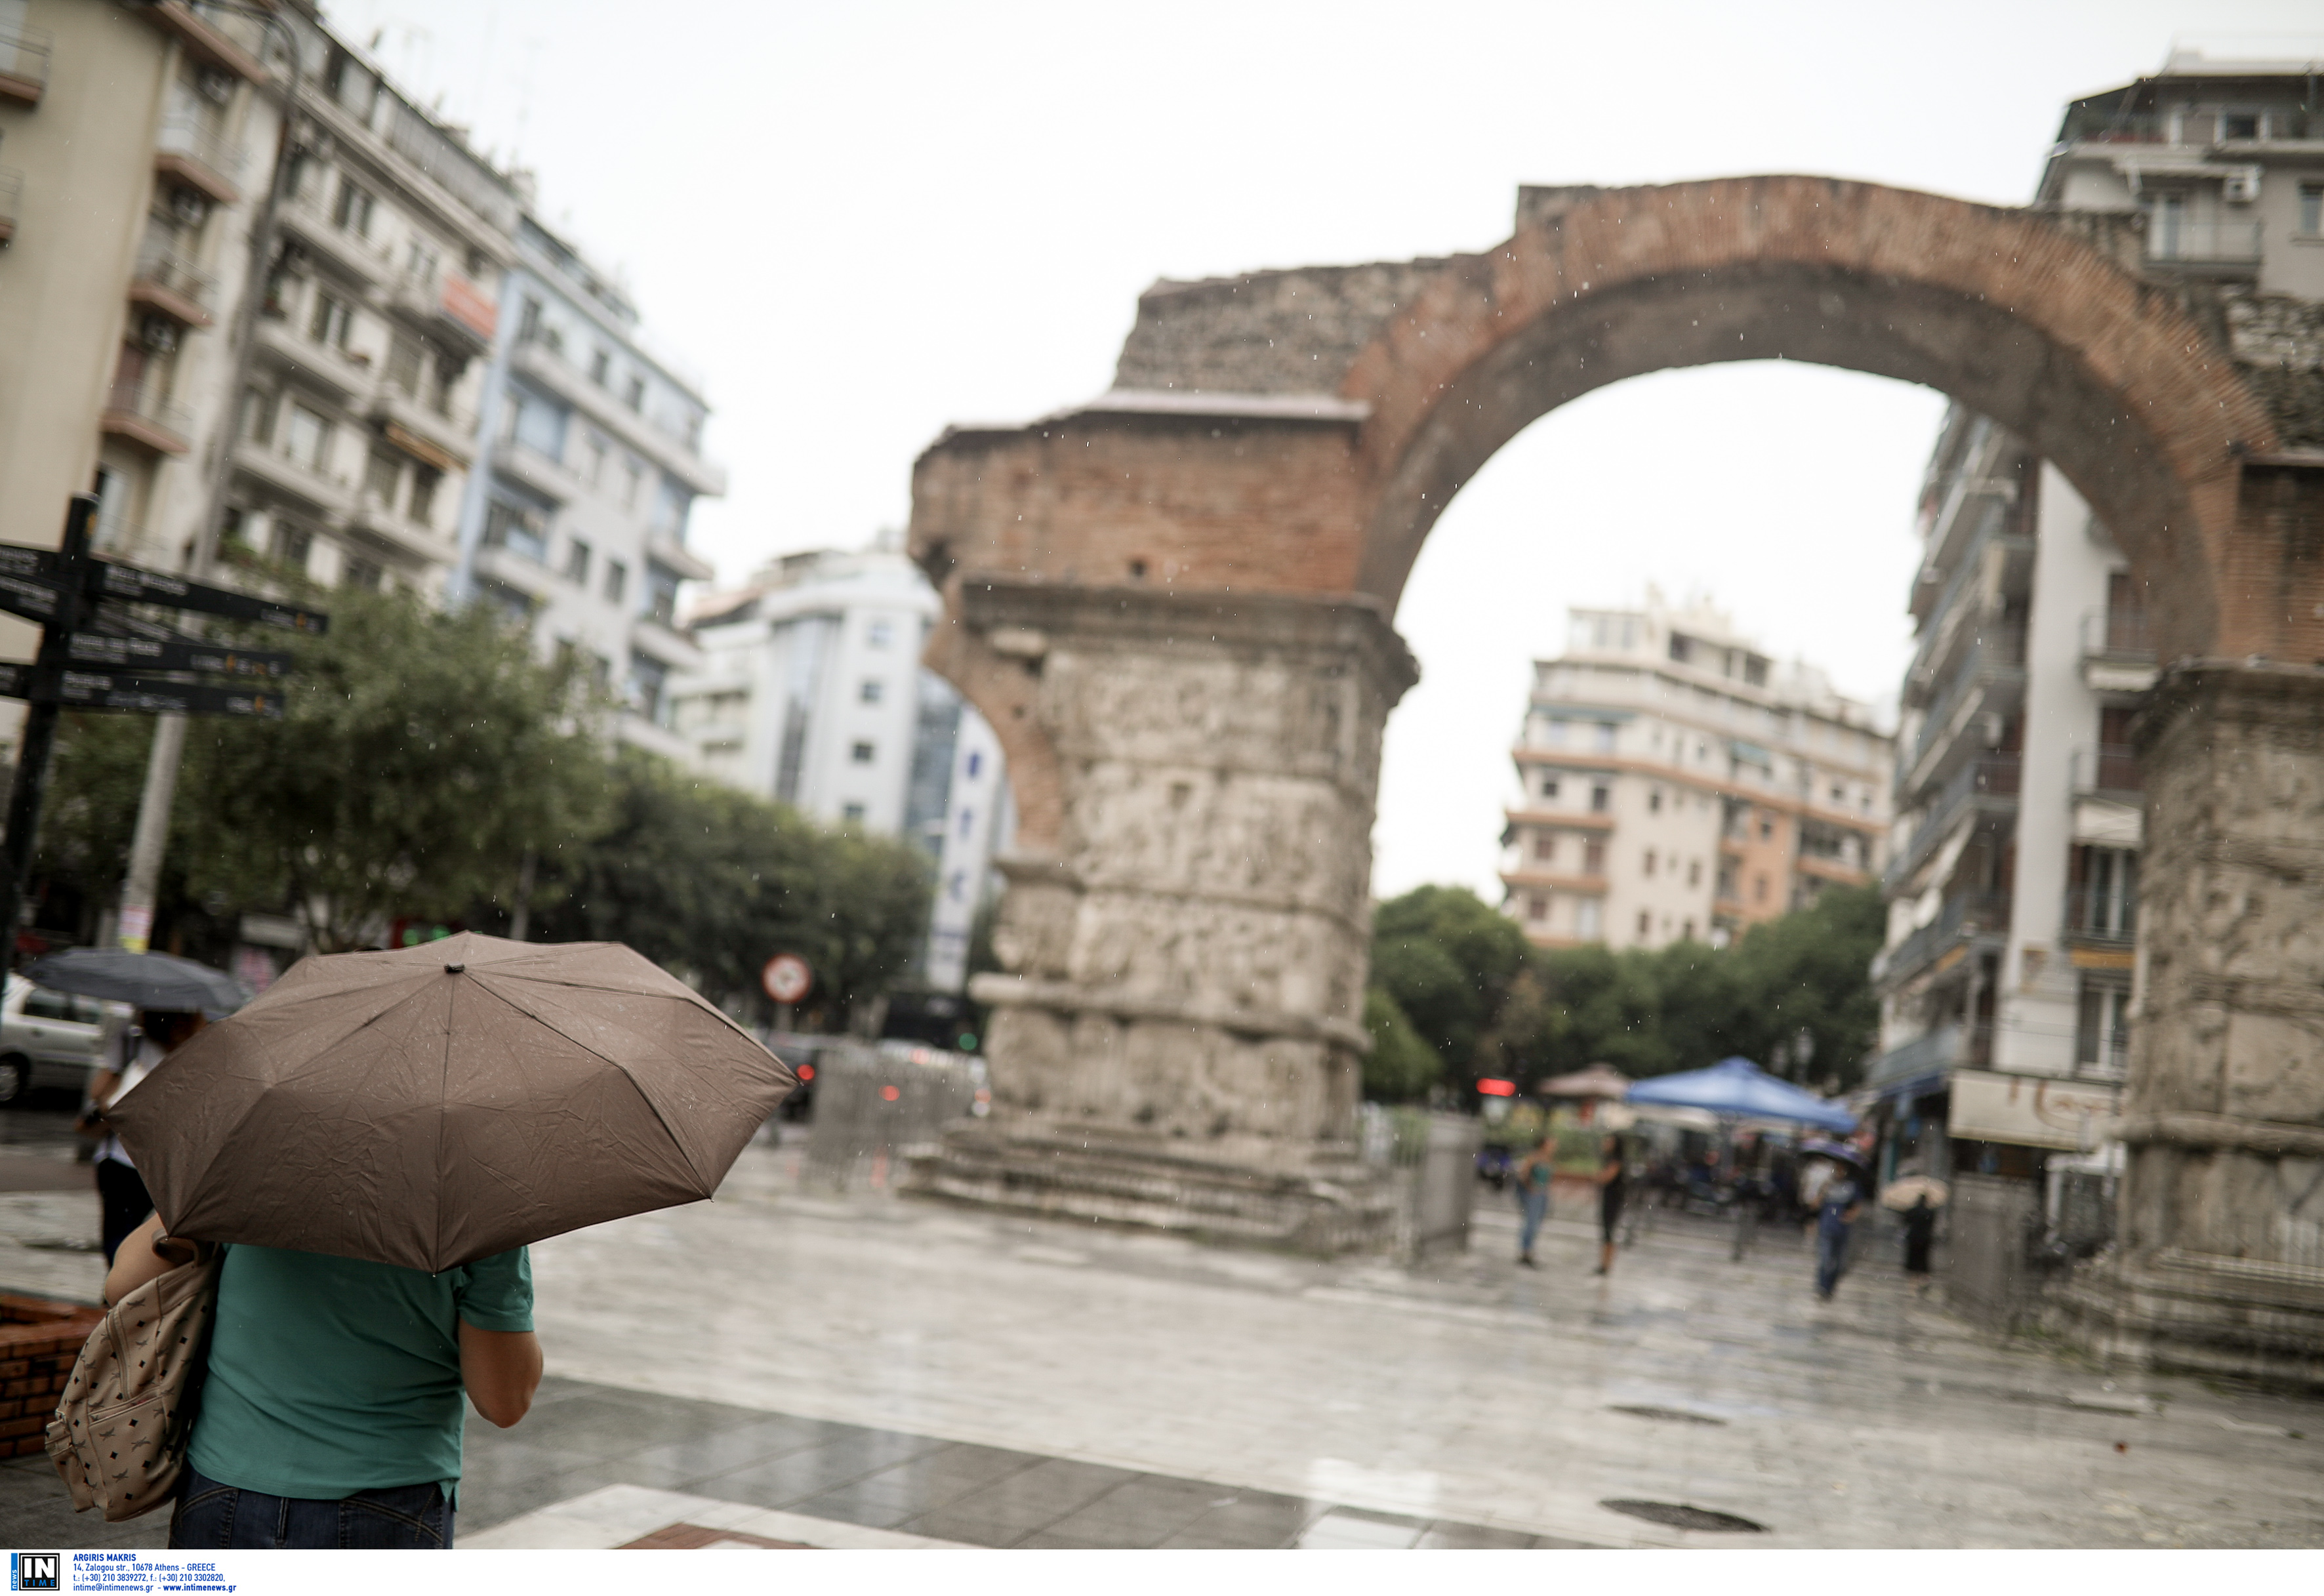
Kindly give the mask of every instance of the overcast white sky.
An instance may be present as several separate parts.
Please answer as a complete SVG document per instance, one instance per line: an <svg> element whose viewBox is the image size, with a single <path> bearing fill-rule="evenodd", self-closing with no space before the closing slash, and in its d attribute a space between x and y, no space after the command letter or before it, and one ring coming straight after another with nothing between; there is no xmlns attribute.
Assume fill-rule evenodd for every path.
<svg viewBox="0 0 2324 1596"><path fill-rule="evenodd" d="M698 509L695 543L731 579L777 550L854 544L908 518L910 462L948 421L1028 419L1104 390L1140 290L1155 279L1484 249L1508 235L1519 182L1639 182L1764 171L1829 172L2007 204L2026 199L2066 100L2156 69L2174 38L2237 55L2316 46L2315 0L1948 0L1943 4L1320 4L816 5L744 0L337 0L327 14L449 118L474 125L478 145L539 171L541 213L629 281L652 332L705 376L715 411L708 447L732 468L728 500ZM1497 841L1530 660L1563 646L1564 608L1705 589L1776 653L1805 656L1860 697L1889 697L1907 654L1912 503L1943 401L1931 392L1832 370L1758 364L1642 377L1565 407L1519 437L1448 509L1423 555L1397 620L1425 673L1390 722L1374 878L1381 897L1427 881L1464 881L1498 901Z"/></svg>

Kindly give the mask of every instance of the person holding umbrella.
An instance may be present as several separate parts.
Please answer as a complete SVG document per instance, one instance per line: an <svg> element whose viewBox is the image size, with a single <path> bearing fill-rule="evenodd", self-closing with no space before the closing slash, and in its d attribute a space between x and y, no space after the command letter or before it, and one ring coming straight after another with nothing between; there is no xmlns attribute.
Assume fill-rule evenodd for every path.
<svg viewBox="0 0 2324 1596"><path fill-rule="evenodd" d="M307 958L235 1017L211 1027L121 1101L112 1114L152 1190L157 1213L124 1244L106 1285L110 1301L157 1275L192 1241L225 1244L206 1388L171 1529L172 1547L450 1547L462 1459L463 1398L503 1428L523 1418L543 1373L533 1328L530 1242L624 1215L706 1197L797 1081L792 1071L687 986L620 944L532 945L464 934L411 948Z"/></svg>
<svg viewBox="0 0 2324 1596"><path fill-rule="evenodd" d="M1600 1277L1609 1275L1616 1252L1617 1234L1624 1200L1626 1175L1625 1159L1620 1135L1609 1133L1602 1139L1599 1169L1595 1177L1600 1195L1601 1243L1600 1264L1592 1273Z"/></svg>
<svg viewBox="0 0 2324 1596"><path fill-rule="evenodd" d="M1545 1126L1541 1139L1516 1167L1520 1217L1520 1252L1517 1262L1525 1267L1536 1267L1533 1254L1536 1241L1549 1212L1556 1147L1555 1133Z"/></svg>
<svg viewBox="0 0 2324 1596"><path fill-rule="evenodd" d="M1849 1165L1836 1162L1834 1174L1822 1188L1818 1211L1816 1292L1821 1301L1830 1302L1847 1263L1847 1253L1853 1225L1862 1211L1862 1195Z"/></svg>
<svg viewBox="0 0 2324 1596"><path fill-rule="evenodd" d="M92 1161L100 1201L103 1254L109 1268L124 1239L153 1210L150 1195L131 1158L105 1117L106 1107L136 1085L172 1051L201 1029L207 1019L201 1012L151 1009L142 1011L135 1025L124 1028L108 1051L115 1056L94 1074L76 1130L103 1133Z"/></svg>

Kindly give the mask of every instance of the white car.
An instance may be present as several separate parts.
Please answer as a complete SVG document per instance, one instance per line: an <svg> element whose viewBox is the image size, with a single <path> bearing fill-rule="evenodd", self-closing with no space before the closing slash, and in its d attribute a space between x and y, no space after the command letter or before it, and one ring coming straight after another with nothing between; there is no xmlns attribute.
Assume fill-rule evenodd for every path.
<svg viewBox="0 0 2324 1596"><path fill-rule="evenodd" d="M16 1105L32 1088L55 1086L78 1093L85 1091L90 1070L99 1062L106 1029L106 1005L96 1000L58 992L11 975L0 1001L0 1106Z"/></svg>

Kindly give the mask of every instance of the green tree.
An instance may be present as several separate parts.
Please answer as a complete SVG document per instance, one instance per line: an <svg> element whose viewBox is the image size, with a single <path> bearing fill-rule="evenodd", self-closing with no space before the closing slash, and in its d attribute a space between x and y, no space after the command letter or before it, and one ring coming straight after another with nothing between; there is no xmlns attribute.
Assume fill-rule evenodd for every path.
<svg viewBox="0 0 2324 1596"><path fill-rule="evenodd" d="M1511 984L1526 959L1528 946L1517 927L1464 888L1425 885L1378 907L1371 950L1372 983L1392 997L1417 1036L1457 1078L1474 1078L1479 1041L1496 1018Z"/></svg>
<svg viewBox="0 0 2324 1596"><path fill-rule="evenodd" d="M376 595L345 589L330 596L331 631L291 642L297 662L281 722L196 719L179 789L189 889L244 907L290 907L325 952L371 946L394 917L454 918L477 903L508 899L523 858L600 826L607 764L569 670L540 664L527 636L483 606L441 612L408 593Z"/></svg>
<svg viewBox="0 0 2324 1596"><path fill-rule="evenodd" d="M1362 1091L1367 1099L1395 1103L1423 1098L1442 1075L1443 1062L1415 1030L1393 996L1383 987L1374 985L1367 989L1363 1020L1374 1045L1362 1068Z"/></svg>

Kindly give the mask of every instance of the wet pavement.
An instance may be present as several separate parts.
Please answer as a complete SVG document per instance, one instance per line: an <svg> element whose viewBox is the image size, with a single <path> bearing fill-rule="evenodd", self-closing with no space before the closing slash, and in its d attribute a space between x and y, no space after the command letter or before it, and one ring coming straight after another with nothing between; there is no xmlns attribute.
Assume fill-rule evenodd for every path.
<svg viewBox="0 0 2324 1596"><path fill-rule="evenodd" d="M752 1147L716 1202L608 1224L536 1248L540 1328L554 1377L533 1416L504 1434L473 1420L461 1536L469 1545L1450 1545L2114 1547L2324 1546L2324 1402L2195 1380L2105 1370L2034 1340L1997 1343L1912 1292L1885 1258L1862 1261L1828 1307L1812 1299L1807 1250L1789 1232L1769 1232L1740 1265L1709 1224L1667 1221L1596 1280L1594 1227L1553 1219L1534 1271L1514 1266L1514 1214L1483 1193L1472 1251L1422 1270L1201 1248L1172 1238L1017 1222L872 1194L804 1190L797 1148ZM96 1259L60 1249L97 1224L93 1196L0 1190L0 1288L93 1293ZM61 1508L62 1489L40 1458L0 1468L0 1524Z"/></svg>

